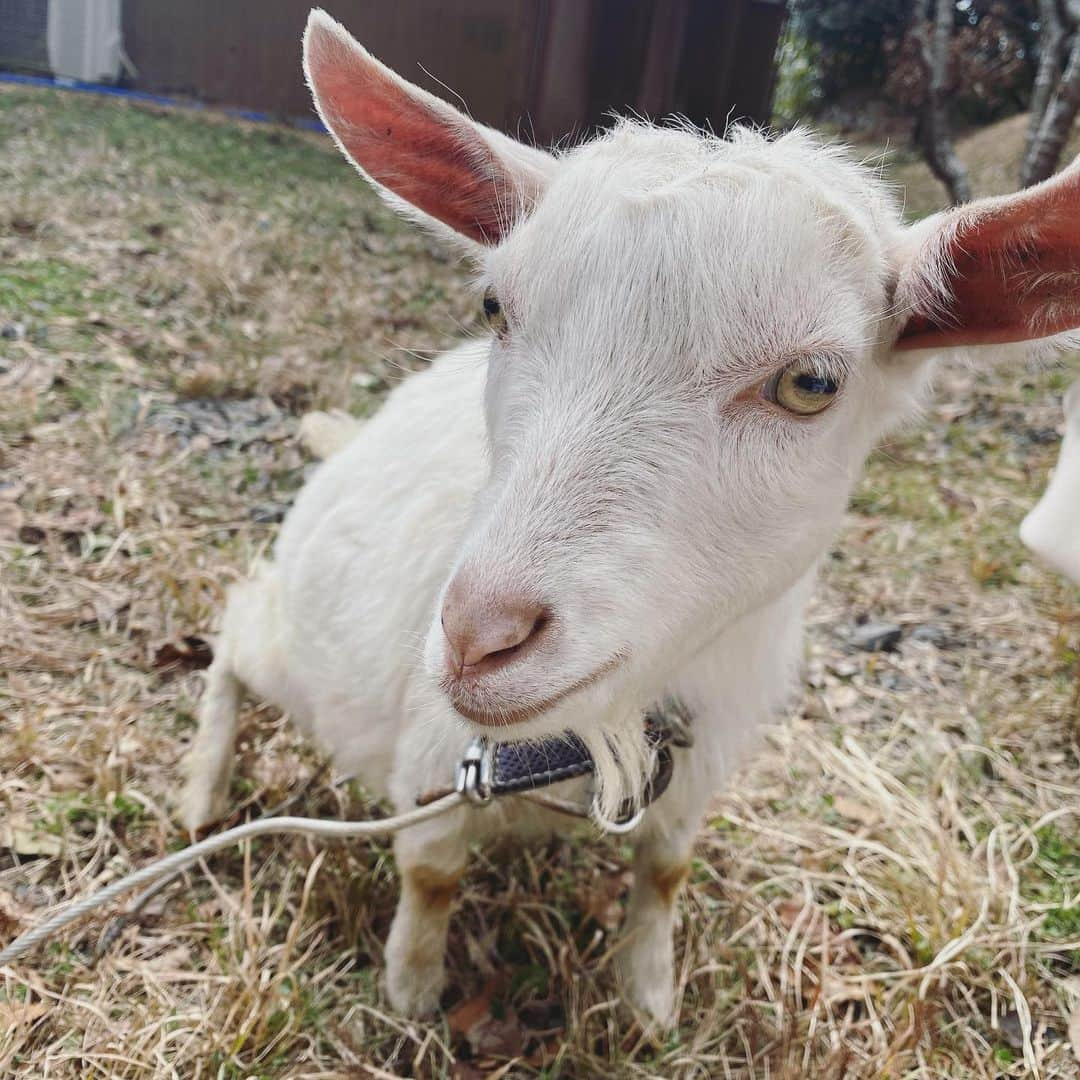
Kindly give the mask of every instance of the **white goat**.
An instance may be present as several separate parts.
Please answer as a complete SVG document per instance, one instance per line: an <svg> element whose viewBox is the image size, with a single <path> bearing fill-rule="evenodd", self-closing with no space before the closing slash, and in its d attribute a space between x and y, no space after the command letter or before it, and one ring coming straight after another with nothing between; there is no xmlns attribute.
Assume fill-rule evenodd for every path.
<svg viewBox="0 0 1080 1080"><path fill-rule="evenodd" d="M1052 567L1080 585L1080 381L1072 384L1064 398L1065 431L1057 465L1047 488L1040 500L1023 521L1020 532L1022 542Z"/></svg>
<svg viewBox="0 0 1080 1080"><path fill-rule="evenodd" d="M479 263L491 335L453 350L401 386L310 480L281 530L274 564L231 592L191 757L183 814L192 828L219 814L228 789L238 698L243 687L278 704L333 753L337 766L406 810L422 791L444 783L477 730L515 740L575 731L594 754L605 809L639 792L653 760L641 729L645 706L672 693L694 714L695 752L676 751L675 781L639 826L621 977L632 1002L660 1021L672 1013L673 907L708 799L756 743L758 728L786 702L800 658L803 608L865 456L882 433L918 405L934 349L1044 339L1080 325L1080 172L1070 171L1038 187L903 227L893 197L874 173L798 132L774 139L740 128L723 140L697 131L626 122L587 144L551 156L481 126L379 64L325 13L312 12L304 40L305 70L321 116L344 152L396 207L462 242ZM554 829L561 821L511 797L482 812L464 808L396 837L403 892L386 947L388 999L402 1013L421 1013L438 1005L451 900L471 842L505 830Z"/></svg>

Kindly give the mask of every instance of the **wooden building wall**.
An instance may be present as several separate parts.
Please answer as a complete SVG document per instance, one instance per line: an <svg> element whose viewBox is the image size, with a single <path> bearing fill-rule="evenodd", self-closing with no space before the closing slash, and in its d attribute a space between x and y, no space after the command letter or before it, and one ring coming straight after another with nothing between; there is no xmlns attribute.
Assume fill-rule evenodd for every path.
<svg viewBox="0 0 1080 1080"><path fill-rule="evenodd" d="M322 0L322 5L376 55L411 80L452 101L464 100L474 118L507 130L530 132L541 144L600 124L608 111L632 109L651 116L678 112L722 130L729 115L766 122L771 98L775 49L784 16L783 0ZM137 68L136 87L293 118L314 116L300 70L300 36L311 0L124 0L124 47Z"/></svg>

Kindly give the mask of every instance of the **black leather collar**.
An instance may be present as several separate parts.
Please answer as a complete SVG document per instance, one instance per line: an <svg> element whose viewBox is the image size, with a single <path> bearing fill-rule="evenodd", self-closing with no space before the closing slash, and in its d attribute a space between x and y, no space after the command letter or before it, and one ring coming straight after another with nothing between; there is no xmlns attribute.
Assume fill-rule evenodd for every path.
<svg viewBox="0 0 1080 1080"><path fill-rule="evenodd" d="M497 743L493 745L489 789L492 796L518 793L546 787L559 782L593 774L596 765L583 741L570 731L542 740ZM643 795L643 804L648 805L663 794L672 779L673 763L670 746L689 746L688 714L681 702L671 698L659 706L654 706L645 715L645 738L656 751L656 767Z"/></svg>
<svg viewBox="0 0 1080 1080"><path fill-rule="evenodd" d="M595 764L584 742L570 731L560 735L539 740L492 743L482 736L472 741L458 765L455 789L475 804L482 805L499 796L529 793L560 782L594 774ZM655 768L637 807L625 807L619 822L640 818L640 810L660 797L671 782L674 764L671 748L692 746L689 711L678 698L668 698L661 704L650 708L645 715L645 736L656 752ZM423 795L416 801L422 806L452 789L440 789Z"/></svg>

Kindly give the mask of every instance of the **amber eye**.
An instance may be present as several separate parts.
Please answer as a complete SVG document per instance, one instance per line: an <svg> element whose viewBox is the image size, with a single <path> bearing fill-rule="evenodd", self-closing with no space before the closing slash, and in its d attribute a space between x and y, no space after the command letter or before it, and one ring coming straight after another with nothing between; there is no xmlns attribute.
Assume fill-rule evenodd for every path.
<svg viewBox="0 0 1080 1080"><path fill-rule="evenodd" d="M484 317L490 327L499 338L505 338L508 332L508 324L506 316L499 301L492 288L486 290L483 300L483 311Z"/></svg>
<svg viewBox="0 0 1080 1080"><path fill-rule="evenodd" d="M809 416L822 412L832 404L839 392L840 386L838 379L825 375L802 363L791 366L772 378L764 387L763 396L792 414L800 416Z"/></svg>

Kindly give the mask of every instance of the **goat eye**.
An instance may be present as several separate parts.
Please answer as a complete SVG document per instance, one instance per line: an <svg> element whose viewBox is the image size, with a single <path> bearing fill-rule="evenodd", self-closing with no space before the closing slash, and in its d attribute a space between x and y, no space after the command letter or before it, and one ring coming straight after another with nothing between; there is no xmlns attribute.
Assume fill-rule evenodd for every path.
<svg viewBox="0 0 1080 1080"><path fill-rule="evenodd" d="M764 389L764 396L790 413L800 416L810 416L824 411L835 400L840 388L837 380L796 364L786 369L773 378Z"/></svg>
<svg viewBox="0 0 1080 1080"><path fill-rule="evenodd" d="M509 330L507 318L498 299L493 290L489 287L486 291L483 300L483 313L486 321L490 327L500 339L505 338Z"/></svg>

